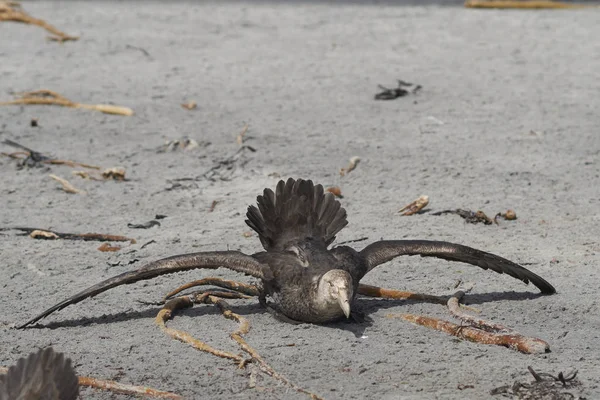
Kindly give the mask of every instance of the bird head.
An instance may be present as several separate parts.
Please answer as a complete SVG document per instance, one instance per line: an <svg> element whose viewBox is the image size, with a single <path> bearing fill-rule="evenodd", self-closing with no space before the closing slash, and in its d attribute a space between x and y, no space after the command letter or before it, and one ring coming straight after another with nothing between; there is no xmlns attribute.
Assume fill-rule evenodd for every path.
<svg viewBox="0 0 600 400"><path fill-rule="evenodd" d="M319 282L319 289L320 297L329 303L337 303L347 318L350 318L351 304L354 293L352 278L350 274L343 270L335 269L329 271L322 276Z"/></svg>

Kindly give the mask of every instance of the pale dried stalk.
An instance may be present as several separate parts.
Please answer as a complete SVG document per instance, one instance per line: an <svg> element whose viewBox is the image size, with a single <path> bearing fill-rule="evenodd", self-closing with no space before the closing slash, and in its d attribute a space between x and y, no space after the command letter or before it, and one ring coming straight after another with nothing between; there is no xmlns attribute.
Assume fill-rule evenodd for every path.
<svg viewBox="0 0 600 400"><path fill-rule="evenodd" d="M32 17L21 9L19 2L13 1L0 1L0 21L10 21L17 22L39 26L45 29L54 35L49 37L50 40L61 42L78 40L78 37L69 35L59 30L45 21L43 20Z"/></svg>
<svg viewBox="0 0 600 400"><path fill-rule="evenodd" d="M74 187L71 183L64 179L55 175L51 174L50 173L49 177L61 183L62 187L63 190L68 193L78 194L79 193L84 194L86 193Z"/></svg>
<svg viewBox="0 0 600 400"><path fill-rule="evenodd" d="M236 137L236 141L239 146L243 145L245 138L245 134L247 133L249 126L250 125L246 124L238 136Z"/></svg>
<svg viewBox="0 0 600 400"><path fill-rule="evenodd" d="M93 105L74 102L53 91L44 89L21 94L22 97L11 101L4 102L0 102L0 106L3 105L55 105L73 108L79 108L88 109L110 114L129 116L133 115L134 113L132 109L125 107L102 104L97 105Z"/></svg>

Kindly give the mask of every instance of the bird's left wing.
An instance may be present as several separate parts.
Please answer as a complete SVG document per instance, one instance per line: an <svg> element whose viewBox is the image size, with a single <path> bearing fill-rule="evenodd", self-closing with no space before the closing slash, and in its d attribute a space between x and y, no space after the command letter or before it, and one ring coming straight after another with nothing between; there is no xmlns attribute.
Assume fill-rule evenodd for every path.
<svg viewBox="0 0 600 400"><path fill-rule="evenodd" d="M251 256L235 251L224 251L220 252L200 252L174 256L152 262L139 269L121 274L99 283L53 306L17 328L21 329L32 324L54 312L115 287L126 284L131 284L143 280L151 279L158 276L183 271L195 269L216 269L220 267L226 268L268 281L272 279L271 270Z"/></svg>
<svg viewBox="0 0 600 400"><path fill-rule="evenodd" d="M532 282L543 294L552 294L556 292L555 288L543 278L523 267L499 256L469 247L448 242L420 240L391 240L375 242L363 249L360 254L367 264L367 272L379 265L389 261L396 257L406 255L418 255L424 257L434 257L451 261L462 262L478 266L484 269L490 269L498 273L509 275L526 283Z"/></svg>

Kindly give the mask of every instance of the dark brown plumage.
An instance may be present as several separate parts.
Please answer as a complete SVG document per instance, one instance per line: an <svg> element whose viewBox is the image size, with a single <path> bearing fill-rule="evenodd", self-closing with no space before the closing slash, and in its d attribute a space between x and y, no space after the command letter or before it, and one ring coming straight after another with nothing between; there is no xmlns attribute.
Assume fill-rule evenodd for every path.
<svg viewBox="0 0 600 400"><path fill-rule="evenodd" d="M332 194L325 193L321 185L315 185L309 180L291 179L280 181L275 192L267 188L257 199L258 207L252 205L248 209L246 223L257 232L265 251L249 255L234 251L204 252L175 256L152 262L137 270L121 274L91 287L55 305L21 326L23 328L56 311L117 286L176 272L200 268L211 269L223 267L258 278L261 283L261 298L264 305L268 297L272 301L268 305L285 317L292 320L317 323L331 321L344 316L349 317L360 280L375 267L401 255L417 255L467 263L509 275L526 283L531 282L545 294L555 293L554 287L538 275L504 258L465 246L446 242L419 240L378 241L358 252L346 245L328 249L338 232L347 225L346 212Z"/></svg>
<svg viewBox="0 0 600 400"><path fill-rule="evenodd" d="M79 393L79 382L69 359L65 358L63 354L54 352L52 348L48 347L30 355L26 358L19 359L16 365L10 367L6 375L0 375L0 400L76 400Z"/></svg>

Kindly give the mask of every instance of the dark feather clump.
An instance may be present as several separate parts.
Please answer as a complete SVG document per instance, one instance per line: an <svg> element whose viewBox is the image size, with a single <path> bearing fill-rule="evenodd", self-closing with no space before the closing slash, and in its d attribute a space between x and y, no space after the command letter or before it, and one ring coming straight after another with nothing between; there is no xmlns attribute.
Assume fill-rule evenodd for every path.
<svg viewBox="0 0 600 400"><path fill-rule="evenodd" d="M275 194L271 189L265 189L262 195L257 196L258 207L252 205L248 209L246 222L258 235L265 250L284 250L289 246L309 238L322 241L327 246L332 243L337 233L347 225L346 211L332 193L325 193L322 184L314 185L311 180L294 179L290 178L287 182L281 181L277 185Z"/></svg>

